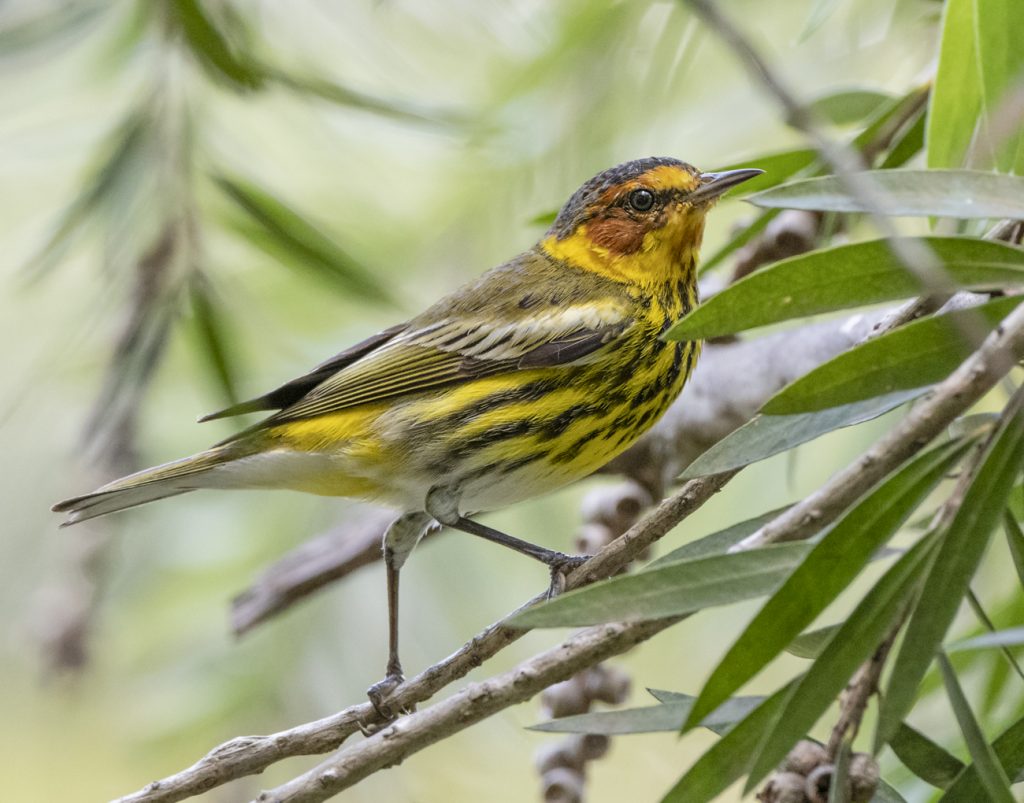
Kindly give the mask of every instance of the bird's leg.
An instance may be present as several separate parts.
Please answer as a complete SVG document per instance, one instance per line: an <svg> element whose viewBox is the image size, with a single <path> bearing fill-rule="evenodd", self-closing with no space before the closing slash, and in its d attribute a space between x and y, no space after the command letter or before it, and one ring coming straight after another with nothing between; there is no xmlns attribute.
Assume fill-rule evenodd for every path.
<svg viewBox="0 0 1024 803"><path fill-rule="evenodd" d="M387 699L398 685L404 680L398 649L399 631L398 619L399 609L399 578L401 568L416 544L432 523L430 517L423 513L410 513L400 517L389 526L384 538L384 553L387 581L389 648L385 677L367 690L367 694L377 713L384 719L394 719L395 713L387 703Z"/></svg>
<svg viewBox="0 0 1024 803"><path fill-rule="evenodd" d="M433 489L428 496L426 502L427 511L442 524L466 533L478 536L526 555L547 565L550 569L551 581L548 591L549 598L555 596L564 590L566 577L571 571L589 559L589 555L572 556L558 551L545 548L507 534L459 514L457 510L457 498L445 489Z"/></svg>
<svg viewBox="0 0 1024 803"><path fill-rule="evenodd" d="M466 517L461 516L451 523L443 522L448 526L466 533L478 536L526 555L547 565L550 570L551 580L547 595L552 598L564 590L566 577L574 569L589 559L589 555L571 555L545 548L507 534Z"/></svg>

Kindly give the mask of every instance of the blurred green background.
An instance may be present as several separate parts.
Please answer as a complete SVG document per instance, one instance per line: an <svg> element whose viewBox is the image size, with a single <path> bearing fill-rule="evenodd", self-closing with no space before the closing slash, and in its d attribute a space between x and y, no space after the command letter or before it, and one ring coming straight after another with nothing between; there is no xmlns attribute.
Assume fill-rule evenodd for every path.
<svg viewBox="0 0 1024 803"><path fill-rule="evenodd" d="M392 0L209 3L210 14L248 36L245 47L278 69L348 87L384 103L377 111L271 81L246 93L195 62L181 45L161 36L156 3L8 0L0 5L0 221L5 287L0 303L3 352L0 598L3 613L0 742L7 801L95 801L126 793L191 763L216 744L237 734L278 731L357 701L381 673L386 645L383 567L368 568L236 641L228 632L227 604L262 567L345 516L346 503L283 493L196 494L61 532L50 504L102 482L127 443L145 466L191 452L232 432L231 421L196 426L195 417L223 405L226 375L247 398L274 386L529 246L543 229L531 220L562 203L583 180L606 166L645 155L673 155L709 169L799 142L725 49L680 6L671 2ZM856 86L901 93L925 78L933 56L938 4L927 0L738 1L725 4L805 98ZM204 285L215 310L225 359L218 370L193 303L177 303L164 354L153 372L137 405L137 433L124 429L133 417L108 419L84 445L83 433L132 303L134 269L174 199L183 166ZM461 535L447 535L418 551L403 577L403 660L414 674L543 587L544 570L520 557ZM546 737L523 730L541 715L527 703L428 750L345 794L351 801L524 801L538 797L531 755ZM662 550L804 495L855 454L887 423L883 420L836 434L748 470L663 544ZM393 302L374 301L267 252L211 178L220 174L251 181L298 211L343 247L355 265L394 295ZM634 677L633 704L644 704L644 686L693 692L754 608L751 604L692 618L619 661ZM656 800L711 739L710 735L622 737L589 771L590 801ZM144 107L162 122L154 147L131 160L104 205L39 268L38 253L94 172L130 111ZM495 526L558 548L569 548L583 486L494 515ZM53 669L52 637L93 596L85 664L75 672ZM298 758L204 796L208 801L242 801L312 765ZM553 642L558 633L540 632L513 645L473 677L503 670ZM721 243L746 210L734 201L712 215L706 247ZM753 686L769 689L787 672L787 659ZM814 8L835 6L820 27L807 29Z"/></svg>

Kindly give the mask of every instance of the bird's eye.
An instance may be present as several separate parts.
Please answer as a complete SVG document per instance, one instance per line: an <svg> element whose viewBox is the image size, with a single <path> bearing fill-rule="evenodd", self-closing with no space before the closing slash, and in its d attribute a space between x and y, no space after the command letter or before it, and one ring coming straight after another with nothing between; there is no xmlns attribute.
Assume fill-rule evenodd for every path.
<svg viewBox="0 0 1024 803"><path fill-rule="evenodd" d="M653 207L655 200L655 196L650 190L644 189L638 189L631 192L628 197L628 203L634 210L642 212L648 211Z"/></svg>

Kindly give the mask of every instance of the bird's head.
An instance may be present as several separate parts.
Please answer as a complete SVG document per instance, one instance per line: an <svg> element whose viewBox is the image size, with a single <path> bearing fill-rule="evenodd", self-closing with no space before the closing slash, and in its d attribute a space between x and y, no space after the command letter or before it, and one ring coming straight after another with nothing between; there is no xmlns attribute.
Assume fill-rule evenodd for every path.
<svg viewBox="0 0 1024 803"><path fill-rule="evenodd" d="M582 268L592 270L617 280L647 286L675 280L693 270L703 233L705 214L725 191L764 172L756 169L735 170L718 173L703 173L694 167L676 159L652 157L628 162L600 173L577 190L564 206L540 245L550 256Z"/></svg>

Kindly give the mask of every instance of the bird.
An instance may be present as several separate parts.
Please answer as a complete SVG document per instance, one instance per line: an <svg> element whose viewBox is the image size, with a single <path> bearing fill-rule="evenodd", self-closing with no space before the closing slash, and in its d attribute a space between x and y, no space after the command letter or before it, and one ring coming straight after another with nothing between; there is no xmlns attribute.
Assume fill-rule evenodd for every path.
<svg viewBox="0 0 1024 803"><path fill-rule="evenodd" d="M203 417L202 421L268 410L268 417L199 453L117 479L88 494L57 503L52 510L68 514L62 526L199 489L285 489L385 503L399 514L383 535L389 628L386 676L367 691L378 713L389 715L387 700L404 678L398 647L399 576L409 554L426 531L441 525L504 545L548 565L553 588L587 556L572 556L519 539L482 523L477 516L565 486L592 473L634 443L678 397L700 354L700 341L676 342L663 338L670 326L698 304L696 266L707 213L726 191L763 173L754 167L707 173L673 157L649 157L626 162L595 175L571 196L536 245L433 304L421 314L371 336L270 392Z"/></svg>

